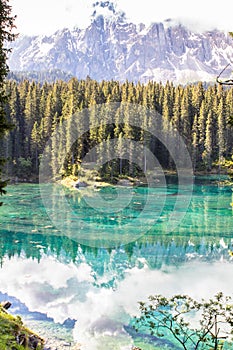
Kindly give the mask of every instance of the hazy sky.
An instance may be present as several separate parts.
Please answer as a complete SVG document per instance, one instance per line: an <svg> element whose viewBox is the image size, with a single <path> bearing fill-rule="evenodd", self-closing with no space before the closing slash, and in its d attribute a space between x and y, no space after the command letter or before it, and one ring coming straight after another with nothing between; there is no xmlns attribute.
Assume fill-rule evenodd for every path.
<svg viewBox="0 0 233 350"><path fill-rule="evenodd" d="M197 0L193 1L181 0L116 0L119 9L123 10L126 14L127 18L136 23L142 22L148 24L169 18L181 20L195 29L211 29L216 28L228 31L233 31L232 8L232 1L228 0L215 2L211 0ZM25 34L50 34L61 28L67 27L71 28L75 26L82 28L86 26L90 23L90 16L93 11L92 5L95 0L10 0L14 13L18 15L17 22L18 32Z"/></svg>

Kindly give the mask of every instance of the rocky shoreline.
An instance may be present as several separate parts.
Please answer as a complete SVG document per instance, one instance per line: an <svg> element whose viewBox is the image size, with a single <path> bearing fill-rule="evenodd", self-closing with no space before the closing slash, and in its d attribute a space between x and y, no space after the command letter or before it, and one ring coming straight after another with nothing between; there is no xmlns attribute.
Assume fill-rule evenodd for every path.
<svg viewBox="0 0 233 350"><path fill-rule="evenodd" d="M72 329L70 329L59 324L54 323L49 321L41 321L26 319L25 322L28 327L38 333L44 340L44 350L81 350L81 345L76 343L73 339L72 333Z"/></svg>
<svg viewBox="0 0 233 350"><path fill-rule="evenodd" d="M0 349L17 349L20 347L31 350L42 350L44 347L44 339L39 335L34 332L30 329L25 326L20 316L13 316L7 312L11 306L11 302L7 301L0 302Z"/></svg>

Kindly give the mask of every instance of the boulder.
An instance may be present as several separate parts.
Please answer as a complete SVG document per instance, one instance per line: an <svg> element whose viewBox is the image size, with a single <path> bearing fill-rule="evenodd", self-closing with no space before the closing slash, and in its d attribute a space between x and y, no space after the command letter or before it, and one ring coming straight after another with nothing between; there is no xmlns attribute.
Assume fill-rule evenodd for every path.
<svg viewBox="0 0 233 350"><path fill-rule="evenodd" d="M5 308L3 309L8 310L11 306L12 305L11 302L7 301L3 301L1 304L2 308Z"/></svg>

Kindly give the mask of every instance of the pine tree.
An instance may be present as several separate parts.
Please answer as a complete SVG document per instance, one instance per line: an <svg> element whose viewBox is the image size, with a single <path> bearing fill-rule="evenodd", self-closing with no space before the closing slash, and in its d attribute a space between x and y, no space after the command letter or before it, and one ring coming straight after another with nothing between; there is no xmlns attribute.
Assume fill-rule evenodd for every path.
<svg viewBox="0 0 233 350"><path fill-rule="evenodd" d="M188 91L188 88L186 88L182 97L181 104L181 111L182 129L182 135L184 138L186 142L186 144L188 147L191 140L190 139L191 125L190 106Z"/></svg>
<svg viewBox="0 0 233 350"><path fill-rule="evenodd" d="M38 160L39 150L40 136L39 130L38 123L36 120L33 126L31 135L32 151L32 156L35 163L35 167L36 173L38 170L38 165L39 167Z"/></svg>
<svg viewBox="0 0 233 350"><path fill-rule="evenodd" d="M31 134L35 121L38 121L39 115L39 110L37 94L37 90L38 88L34 81L32 84L30 84L28 92L26 97L24 113L25 117L25 158L30 158L31 156Z"/></svg>
<svg viewBox="0 0 233 350"><path fill-rule="evenodd" d="M218 125L218 140L219 156L219 160L220 164L223 163L225 155L226 148L225 139L225 112L223 98L221 98L218 108L218 121L217 119Z"/></svg>
<svg viewBox="0 0 233 350"><path fill-rule="evenodd" d="M197 115L199 114L201 105L204 98L204 92L205 94L204 88L202 82L197 83L199 84L193 86L192 91L192 113L193 115Z"/></svg>
<svg viewBox="0 0 233 350"><path fill-rule="evenodd" d="M23 133L23 122L21 114L19 94L17 85L15 81L11 81L6 83L6 90L9 97L6 110L7 115L7 119L10 123L14 125L14 127L5 137L5 141L7 152L6 157L10 160L7 163L7 169L6 174L9 176L15 175L13 168L17 168L18 159L23 156L23 141L22 137Z"/></svg>
<svg viewBox="0 0 233 350"><path fill-rule="evenodd" d="M198 153L199 137L198 120L197 114L196 116L195 114L194 121L192 127L192 161L194 170L196 170L196 168L198 164Z"/></svg>
<svg viewBox="0 0 233 350"><path fill-rule="evenodd" d="M6 131L10 129L10 125L6 122L5 111L4 106L7 100L7 97L5 93L5 79L8 73L7 58L9 51L5 46L6 42L12 42L15 38L15 34L11 33L14 28L14 24L15 16L11 16L11 7L8 0L0 0L0 26L1 30L0 31L0 137L3 137ZM6 182L0 179L0 195L2 195L5 191ZM0 175L1 177L1 172L4 161L3 159L0 159Z"/></svg>
<svg viewBox="0 0 233 350"><path fill-rule="evenodd" d="M198 122L199 140L199 156L200 154L199 162L201 162L201 158L204 151L205 136L206 128L206 124L207 114L205 102L203 99L200 109L200 113L198 118Z"/></svg>
<svg viewBox="0 0 233 350"><path fill-rule="evenodd" d="M225 107L226 113L226 149L227 155L228 155L232 156L232 152L233 136L232 128L233 122L233 87L226 92L226 109Z"/></svg>
<svg viewBox="0 0 233 350"><path fill-rule="evenodd" d="M123 141L123 136L122 132L119 134L117 146L117 150L119 155L119 174L122 175L123 171L123 167L124 151L125 153Z"/></svg>
<svg viewBox="0 0 233 350"><path fill-rule="evenodd" d="M175 99L173 109L172 123L173 125L175 130L179 133L183 132L182 131L181 111L181 104L182 94L183 92L181 87L179 86L178 86L175 91Z"/></svg>
<svg viewBox="0 0 233 350"><path fill-rule="evenodd" d="M171 158L169 153L168 150L171 146L170 144L172 133L171 122L172 109L169 96L168 89L165 89L164 99L163 104L162 125L162 130L165 144L166 148L164 146L161 151L161 153L160 151L162 158L166 161L162 164L168 167L171 162Z"/></svg>
<svg viewBox="0 0 233 350"><path fill-rule="evenodd" d="M208 172L209 171L211 170L212 162L213 143L213 114L211 110L210 110L208 114L206 125L206 135L204 145L203 160L205 161Z"/></svg>

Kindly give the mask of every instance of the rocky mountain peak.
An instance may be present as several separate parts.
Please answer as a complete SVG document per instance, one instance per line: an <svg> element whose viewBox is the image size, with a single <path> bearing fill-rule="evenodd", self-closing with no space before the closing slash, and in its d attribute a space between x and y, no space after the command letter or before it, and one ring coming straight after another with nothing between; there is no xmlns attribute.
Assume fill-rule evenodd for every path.
<svg viewBox="0 0 233 350"><path fill-rule="evenodd" d="M94 10L91 17L93 22L104 20L114 22L118 21L123 22L125 21L125 14L122 10L118 10L116 1L97 1L93 3L93 6Z"/></svg>
<svg viewBox="0 0 233 350"><path fill-rule="evenodd" d="M20 37L10 45L14 47L8 61L11 71L31 71L60 70L83 80L88 76L99 81L115 79L122 81L126 80L146 82L152 80L165 82L169 80L178 83L185 83L193 81L215 81L216 77L233 58L233 39L223 32L215 30L201 33L191 31L184 26L169 19L162 23L152 23L148 28L145 24L136 25L127 21L124 13L117 9L115 2L109 1L96 1L93 5L94 10L91 23L86 29L68 29L58 31L51 36L44 36Z"/></svg>

